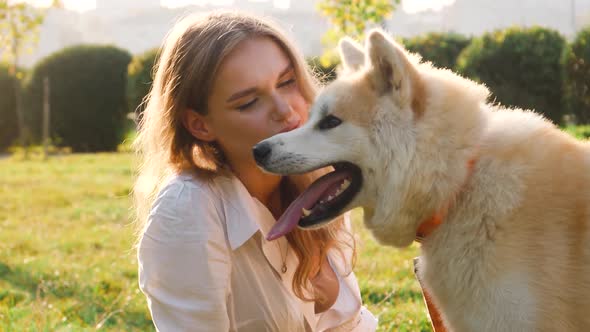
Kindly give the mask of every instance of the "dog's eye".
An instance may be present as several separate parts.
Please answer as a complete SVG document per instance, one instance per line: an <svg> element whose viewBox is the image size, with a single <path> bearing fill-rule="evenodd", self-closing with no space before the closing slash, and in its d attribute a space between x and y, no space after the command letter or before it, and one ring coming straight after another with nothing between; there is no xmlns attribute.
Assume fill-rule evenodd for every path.
<svg viewBox="0 0 590 332"><path fill-rule="evenodd" d="M330 129L336 127L341 124L342 121L338 118L332 115L328 115L320 121L319 126L319 128L323 130L328 129Z"/></svg>

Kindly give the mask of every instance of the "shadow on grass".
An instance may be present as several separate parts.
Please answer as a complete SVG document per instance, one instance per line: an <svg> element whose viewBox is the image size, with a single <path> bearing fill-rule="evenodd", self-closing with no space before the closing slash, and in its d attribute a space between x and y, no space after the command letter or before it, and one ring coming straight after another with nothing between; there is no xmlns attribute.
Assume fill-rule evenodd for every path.
<svg viewBox="0 0 590 332"><path fill-rule="evenodd" d="M10 284L15 289L4 289L0 290L0 303L9 306L13 306L24 300L34 298L39 284L39 279L34 277L30 273L19 268L13 268L2 262L0 262L0 279Z"/></svg>

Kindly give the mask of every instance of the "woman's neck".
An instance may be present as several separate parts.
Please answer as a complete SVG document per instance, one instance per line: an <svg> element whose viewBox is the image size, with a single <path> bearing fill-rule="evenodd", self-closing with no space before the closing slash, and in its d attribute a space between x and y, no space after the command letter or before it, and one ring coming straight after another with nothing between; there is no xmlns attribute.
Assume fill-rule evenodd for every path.
<svg viewBox="0 0 590 332"><path fill-rule="evenodd" d="M277 218L282 214L282 201L280 184L282 179L282 176L264 173L256 167L241 167L243 168L233 169L234 173L243 184L250 194L257 199L270 210L273 215Z"/></svg>

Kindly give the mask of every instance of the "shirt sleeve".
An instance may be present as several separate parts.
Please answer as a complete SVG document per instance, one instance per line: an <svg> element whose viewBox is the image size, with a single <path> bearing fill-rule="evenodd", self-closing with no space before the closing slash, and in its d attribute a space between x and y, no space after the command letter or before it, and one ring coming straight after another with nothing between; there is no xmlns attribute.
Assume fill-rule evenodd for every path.
<svg viewBox="0 0 590 332"><path fill-rule="evenodd" d="M341 290L336 302L333 307L331 315L333 320L342 322L336 326L325 330L327 332L375 332L379 321L365 306L356 304L362 302L358 286L357 280L353 272L348 275L343 278L339 278L340 286ZM335 315L337 311L340 315Z"/></svg>
<svg viewBox="0 0 590 332"><path fill-rule="evenodd" d="M209 196L201 189L192 185L179 182L164 189L154 204L138 250L139 280L140 289L145 294L155 327L159 331L228 331L230 326L227 308L230 274L230 256L220 216Z"/></svg>

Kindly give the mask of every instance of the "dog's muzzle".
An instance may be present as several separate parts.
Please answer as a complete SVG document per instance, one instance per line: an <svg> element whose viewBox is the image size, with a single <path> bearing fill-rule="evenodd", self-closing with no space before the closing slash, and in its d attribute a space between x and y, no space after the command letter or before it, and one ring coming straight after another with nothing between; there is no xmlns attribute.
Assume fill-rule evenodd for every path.
<svg viewBox="0 0 590 332"><path fill-rule="evenodd" d="M256 144L253 148L253 155L255 160L259 165L263 166L266 160L270 157L272 149L270 143L266 142L262 142L258 144Z"/></svg>

